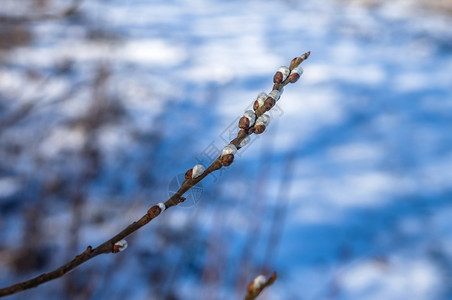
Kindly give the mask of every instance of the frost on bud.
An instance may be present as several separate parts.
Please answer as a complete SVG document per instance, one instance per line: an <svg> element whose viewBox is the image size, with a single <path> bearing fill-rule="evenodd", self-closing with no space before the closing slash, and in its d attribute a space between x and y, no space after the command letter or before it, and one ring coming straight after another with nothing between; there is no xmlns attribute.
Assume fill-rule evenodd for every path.
<svg viewBox="0 0 452 300"><path fill-rule="evenodd" d="M263 115L262 115L257 119L256 124L257 125L263 125L268 126L270 119L269 115L265 114Z"/></svg>
<svg viewBox="0 0 452 300"><path fill-rule="evenodd" d="M164 212L166 208L165 204L163 203L158 203L157 205L161 210L160 214L161 213Z"/></svg>
<svg viewBox="0 0 452 300"><path fill-rule="evenodd" d="M267 280L265 276L264 275L260 275L256 277L253 282L253 289L256 290L261 289L266 282Z"/></svg>
<svg viewBox="0 0 452 300"><path fill-rule="evenodd" d="M255 113L251 110L247 110L246 112L245 110L244 117L245 117L249 120L250 124L250 126L253 126L255 122L256 118L256 117Z"/></svg>
<svg viewBox="0 0 452 300"><path fill-rule="evenodd" d="M282 91L277 90L273 90L269 93L269 97L273 98L276 101L278 101L280 98L281 93L282 95L283 89L280 90Z"/></svg>
<svg viewBox="0 0 452 300"><path fill-rule="evenodd" d="M256 116L254 112L250 110L249 110L245 112L243 117L240 119L239 124L239 128L243 129L247 129L251 126L253 126L255 122Z"/></svg>
<svg viewBox="0 0 452 300"><path fill-rule="evenodd" d="M288 80L291 83L295 83L300 77L303 73L303 68L301 67L297 67L293 69L290 74Z"/></svg>
<svg viewBox="0 0 452 300"><path fill-rule="evenodd" d="M274 83L280 83L286 80L286 79L290 73L289 67L281 66L275 74L273 80Z"/></svg>
<svg viewBox="0 0 452 300"><path fill-rule="evenodd" d="M245 299L256 299L262 291L265 288L273 284L277 277L277 273L273 273L273 274L270 278L266 278L264 275L260 275L255 278L248 286L248 293Z"/></svg>
<svg viewBox="0 0 452 300"><path fill-rule="evenodd" d="M125 250L128 246L128 244L126 240L123 239L117 242L113 245L112 253L117 253Z"/></svg>
<svg viewBox="0 0 452 300"><path fill-rule="evenodd" d="M198 177L203 173L205 169L204 166L197 164L199 165L195 165L193 168L188 170L185 174L185 179L188 180L193 179Z"/></svg>
<svg viewBox="0 0 452 300"><path fill-rule="evenodd" d="M268 111L272 108L279 99L281 94L282 94L283 89L280 90L282 91L277 90L273 90L269 93L268 98L265 100L264 105L265 108L267 112Z"/></svg>
<svg viewBox="0 0 452 300"><path fill-rule="evenodd" d="M234 159L234 154L236 154L237 150L237 149L234 144L229 144L223 148L222 153L220 157L220 160L223 166L227 166L231 165Z"/></svg>
<svg viewBox="0 0 452 300"><path fill-rule="evenodd" d="M254 127L255 129L254 133L256 134L260 134L264 132L269 123L270 119L270 117L266 114L262 115L256 120L256 123Z"/></svg>
<svg viewBox="0 0 452 300"><path fill-rule="evenodd" d="M248 144L250 140L250 138L251 137L247 136L246 137L242 139L238 145L239 148L241 148Z"/></svg>
<svg viewBox="0 0 452 300"><path fill-rule="evenodd" d="M228 155L228 154L232 154L232 155L236 154L237 150L237 149L233 144L229 144L223 148L221 156Z"/></svg>
<svg viewBox="0 0 452 300"><path fill-rule="evenodd" d="M193 179L198 177L204 173L205 169L203 165L198 164L194 166L192 170L193 170L192 173L192 177Z"/></svg>
<svg viewBox="0 0 452 300"><path fill-rule="evenodd" d="M262 106L263 106L265 101L268 97L268 96L265 92L261 92L258 96L255 102L254 103L253 108L255 111L261 107Z"/></svg>

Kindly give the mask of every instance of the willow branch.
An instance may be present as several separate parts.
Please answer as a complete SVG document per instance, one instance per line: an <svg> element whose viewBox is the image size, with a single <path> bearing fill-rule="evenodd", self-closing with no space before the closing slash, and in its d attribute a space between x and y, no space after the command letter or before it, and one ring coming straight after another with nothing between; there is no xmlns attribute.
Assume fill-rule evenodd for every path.
<svg viewBox="0 0 452 300"><path fill-rule="evenodd" d="M222 154L206 169L199 165L187 171L185 175L185 180L177 192L164 203L160 203L151 207L138 221L134 222L110 239L95 248L89 246L71 261L48 273L42 274L34 278L0 289L0 297L17 293L37 286L63 276L63 275L89 260L101 254L114 253L120 252L128 246L124 239L148 223L161 214L164 210L177 205L186 199L182 196L195 185L201 181L211 173L224 167L228 166L233 162L235 151L243 146L243 141L250 135L254 133L259 134L265 130L265 126L257 122L244 126L242 121L238 124L241 129L238 133L236 138L231 141L229 145L224 148ZM282 91L282 88L289 83L293 83L297 80L300 74L294 72L298 66L303 61L309 57L310 51L298 57L293 59L289 69L292 74L299 75L295 80L293 75L283 77L283 80L278 80L277 76L279 71L275 74L273 90ZM272 105L256 105L253 119L257 119L274 106ZM276 279L276 273L274 278L269 285ZM273 101L267 101L266 99L265 104Z"/></svg>

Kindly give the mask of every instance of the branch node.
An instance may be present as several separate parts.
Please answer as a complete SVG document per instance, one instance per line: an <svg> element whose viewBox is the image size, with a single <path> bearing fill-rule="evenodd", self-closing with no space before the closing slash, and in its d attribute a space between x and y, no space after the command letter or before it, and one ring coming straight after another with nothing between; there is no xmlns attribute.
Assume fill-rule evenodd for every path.
<svg viewBox="0 0 452 300"><path fill-rule="evenodd" d="M85 256L89 255L93 252L92 248L93 247L89 245L83 252L75 257L75 259L78 259Z"/></svg>

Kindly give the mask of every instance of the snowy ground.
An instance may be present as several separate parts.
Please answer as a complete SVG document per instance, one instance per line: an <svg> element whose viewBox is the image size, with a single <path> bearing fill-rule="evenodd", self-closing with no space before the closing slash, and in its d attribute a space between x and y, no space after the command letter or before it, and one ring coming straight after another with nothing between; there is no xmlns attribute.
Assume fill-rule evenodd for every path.
<svg viewBox="0 0 452 300"><path fill-rule="evenodd" d="M452 18L448 15L420 8L409 1L161 1L84 1L76 14L63 20L37 22L27 25L32 37L28 43L0 51L0 283L2 287L52 269L92 245L97 245L142 215L151 204L166 200L170 180L200 161L207 164L212 150L224 146L238 118L260 91L270 91L274 70L310 49L312 56L302 64L305 72L298 84L287 86L266 133L255 140L228 169L202 183L203 193L195 205L172 209L129 239L129 248L122 254L96 258L64 278L10 298L15 299L241 299L247 283L263 270L279 272L277 282L262 295L268 299L452 299L452 135ZM34 106L24 117L5 125L12 115L31 102ZM20 12L17 1L6 1L3 14ZM42 9L55 9L50 0ZM54 2L61 8L68 1ZM26 14L30 7L20 7ZM4 24L1 30L12 31Z"/></svg>

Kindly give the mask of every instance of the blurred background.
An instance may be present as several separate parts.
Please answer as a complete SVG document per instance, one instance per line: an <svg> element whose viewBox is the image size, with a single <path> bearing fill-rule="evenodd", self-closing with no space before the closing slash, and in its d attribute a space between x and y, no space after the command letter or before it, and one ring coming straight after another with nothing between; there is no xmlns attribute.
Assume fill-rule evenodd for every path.
<svg viewBox="0 0 452 300"><path fill-rule="evenodd" d="M7 299L243 299L247 284L260 273L278 272L277 282L263 293L260 299L452 299L452 1L354 0L299 1L111 0L2 0L0 11L0 288L33 277L67 262L89 245L97 246L140 217L154 204L165 201L177 182L177 177L197 163L208 165L235 133L238 119L261 91L270 92L274 71L309 49L313 54L303 65L305 73L297 84L287 86L265 133L239 152L233 165L208 177L182 207L173 208L127 239L130 247L120 254L99 256L64 277Z"/></svg>

